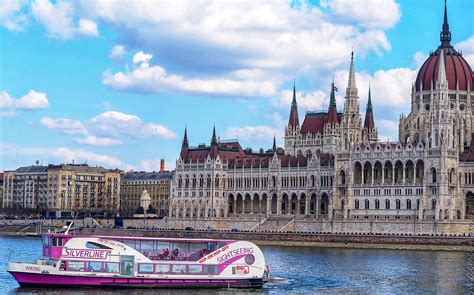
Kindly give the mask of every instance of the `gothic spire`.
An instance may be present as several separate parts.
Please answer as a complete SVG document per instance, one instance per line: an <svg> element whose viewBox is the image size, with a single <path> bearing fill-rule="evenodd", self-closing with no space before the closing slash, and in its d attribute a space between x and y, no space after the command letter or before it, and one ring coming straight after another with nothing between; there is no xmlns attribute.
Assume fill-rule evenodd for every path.
<svg viewBox="0 0 474 295"><path fill-rule="evenodd" d="M330 110L332 108L336 108L336 106L335 91L339 90L335 87L334 80L334 76L333 79L331 86L330 101L329 106Z"/></svg>
<svg viewBox="0 0 474 295"><path fill-rule="evenodd" d="M442 30L440 34L441 47L449 47L452 45L450 44L451 38L451 33L449 29L449 26L447 14L447 7L446 0L445 0L444 11L444 22L443 20Z"/></svg>
<svg viewBox="0 0 474 295"><path fill-rule="evenodd" d="M299 126L299 122L297 106L296 97L296 92L295 81L294 83L293 94L293 98L292 100L290 114L288 126L292 128L297 128L295 127Z"/></svg>
<svg viewBox="0 0 474 295"><path fill-rule="evenodd" d="M276 151L277 147L276 146L276 139L274 134L273 145L272 150L275 151Z"/></svg>
<svg viewBox="0 0 474 295"><path fill-rule="evenodd" d="M371 112L373 111L372 107L371 96L371 92L370 83L369 85L368 96L368 100L367 105L366 112Z"/></svg>
<svg viewBox="0 0 474 295"><path fill-rule="evenodd" d="M189 147L189 144L187 134L187 127L185 126L184 136L183 139L182 143L182 147Z"/></svg>
<svg viewBox="0 0 474 295"><path fill-rule="evenodd" d="M296 109L297 109L296 94L295 82L294 80L293 96L293 97L291 105L291 110Z"/></svg>
<svg viewBox="0 0 474 295"><path fill-rule="evenodd" d="M367 129L363 132L367 132L370 133L370 130L374 129L375 127L374 119L373 114L373 109L371 99L371 94L370 83L369 85L368 100L366 110L364 124L364 129Z"/></svg>
<svg viewBox="0 0 474 295"><path fill-rule="evenodd" d="M211 146L216 145L217 145L217 139L215 130L215 126L214 124L213 131L211 142Z"/></svg>
<svg viewBox="0 0 474 295"><path fill-rule="evenodd" d="M446 75L445 63L444 50L442 49L440 50L439 51L440 56L439 60L438 75L438 79L436 85L437 88L446 88L448 87L448 83Z"/></svg>
<svg viewBox="0 0 474 295"><path fill-rule="evenodd" d="M352 50L351 55L351 59L350 68L348 85L348 89L352 89L356 88L356 79L355 74L354 57L354 53Z"/></svg>

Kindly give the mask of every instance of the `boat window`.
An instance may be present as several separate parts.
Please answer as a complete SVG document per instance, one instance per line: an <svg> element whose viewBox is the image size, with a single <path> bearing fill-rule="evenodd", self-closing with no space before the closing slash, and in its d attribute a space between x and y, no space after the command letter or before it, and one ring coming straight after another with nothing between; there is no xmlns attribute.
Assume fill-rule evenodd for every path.
<svg viewBox="0 0 474 295"><path fill-rule="evenodd" d="M50 245L49 242L49 237L47 236L43 236L42 238L43 242L43 246L48 247Z"/></svg>
<svg viewBox="0 0 474 295"><path fill-rule="evenodd" d="M104 262L104 272L113 273L118 273L119 271L119 263L113 262Z"/></svg>
<svg viewBox="0 0 474 295"><path fill-rule="evenodd" d="M146 263L143 263L139 264L139 270L137 270L141 273L153 273L153 264Z"/></svg>
<svg viewBox="0 0 474 295"><path fill-rule="evenodd" d="M86 262L86 271L91 272L102 272L102 262L92 261L90 262Z"/></svg>
<svg viewBox="0 0 474 295"><path fill-rule="evenodd" d="M168 264L156 264L155 267L155 273L169 273L170 269L170 265Z"/></svg>
<svg viewBox="0 0 474 295"><path fill-rule="evenodd" d="M109 247L101 244L100 243L92 242L87 242L86 245L87 248L92 249L109 249L107 250L113 249Z"/></svg>
<svg viewBox="0 0 474 295"><path fill-rule="evenodd" d="M169 249L170 247L170 243L168 242L157 241L156 244L156 249L158 250Z"/></svg>
<svg viewBox="0 0 474 295"><path fill-rule="evenodd" d="M198 274L202 273L202 265L188 265L188 273L193 274Z"/></svg>
<svg viewBox="0 0 474 295"><path fill-rule="evenodd" d="M153 250L153 241L141 241L141 245L140 250Z"/></svg>
<svg viewBox="0 0 474 295"><path fill-rule="evenodd" d="M217 265L204 265L204 274L213 275L217 274Z"/></svg>
<svg viewBox="0 0 474 295"><path fill-rule="evenodd" d="M67 270L70 271L84 271L84 262L82 261L68 261L67 266Z"/></svg>
<svg viewBox="0 0 474 295"><path fill-rule="evenodd" d="M135 249L136 247L136 240L123 240L123 243Z"/></svg>
<svg viewBox="0 0 474 295"><path fill-rule="evenodd" d="M182 273L180 274L186 273L186 265L172 265L172 273Z"/></svg>
<svg viewBox="0 0 474 295"><path fill-rule="evenodd" d="M221 248L225 246L227 244L224 242L219 242L219 248Z"/></svg>
<svg viewBox="0 0 474 295"><path fill-rule="evenodd" d="M53 237L51 238L52 244L52 246L63 246L63 238L59 237Z"/></svg>
<svg viewBox="0 0 474 295"><path fill-rule="evenodd" d="M215 242L208 242L208 251L211 252L215 251L217 247L217 243Z"/></svg>
<svg viewBox="0 0 474 295"><path fill-rule="evenodd" d="M64 271L62 270L66 270L66 261L61 261L60 265L59 270Z"/></svg>

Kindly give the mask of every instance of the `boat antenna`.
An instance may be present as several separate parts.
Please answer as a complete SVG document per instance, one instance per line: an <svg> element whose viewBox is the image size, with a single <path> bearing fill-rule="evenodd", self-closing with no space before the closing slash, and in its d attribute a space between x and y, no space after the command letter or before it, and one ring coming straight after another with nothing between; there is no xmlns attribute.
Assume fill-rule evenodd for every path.
<svg viewBox="0 0 474 295"><path fill-rule="evenodd" d="M74 222L78 216L79 212L77 212L76 215L69 225L66 231L65 232L66 235L68 235L71 228Z"/></svg>

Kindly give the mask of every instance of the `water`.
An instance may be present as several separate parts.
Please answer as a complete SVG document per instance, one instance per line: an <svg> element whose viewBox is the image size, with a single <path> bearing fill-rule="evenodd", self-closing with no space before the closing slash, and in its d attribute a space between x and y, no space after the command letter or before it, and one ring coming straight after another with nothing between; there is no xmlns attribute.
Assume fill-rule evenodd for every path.
<svg viewBox="0 0 474 295"><path fill-rule="evenodd" d="M287 293L310 294L441 294L474 294L474 253L433 251L364 250L348 249L324 249L305 247L262 247L273 278L262 290L223 290L211 291L215 294L235 294L239 293L266 294L282 294ZM33 261L41 255L41 239L33 238L0 237L0 294L126 294L151 294L157 291L143 290L108 290L76 289L72 290L58 289L52 290L19 288L17 283L6 271L10 250L13 249L12 260L17 261ZM183 291L171 290L160 290L159 294L203 294L202 290L187 290ZM210 293L210 289L205 292Z"/></svg>

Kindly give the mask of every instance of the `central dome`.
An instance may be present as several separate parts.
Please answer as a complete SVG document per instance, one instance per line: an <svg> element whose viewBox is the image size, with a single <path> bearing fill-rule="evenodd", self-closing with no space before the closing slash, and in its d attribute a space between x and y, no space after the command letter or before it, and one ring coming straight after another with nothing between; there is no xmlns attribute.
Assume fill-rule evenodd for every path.
<svg viewBox="0 0 474 295"><path fill-rule="evenodd" d="M447 11L445 5L444 16L444 21L440 37L441 44L435 52L431 53L427 60L423 64L417 76L415 86L417 91L429 90L435 87L438 76L439 61L441 52L444 52L445 56L445 66L448 83L448 88L451 90L456 90L458 86L460 91L473 90L472 85L473 85L474 75L470 66L462 56L462 54L456 51L450 44L451 39L451 35L447 18Z"/></svg>

